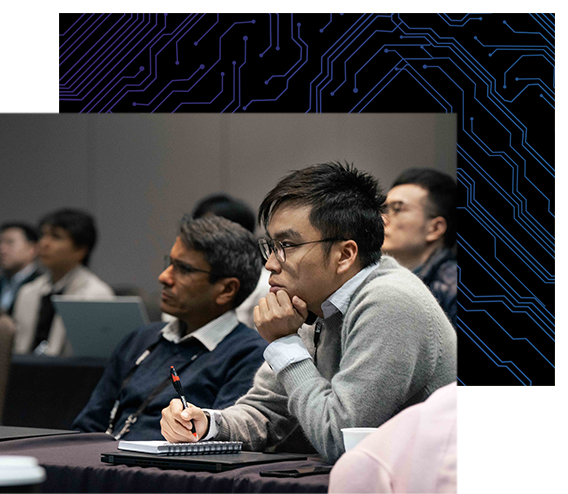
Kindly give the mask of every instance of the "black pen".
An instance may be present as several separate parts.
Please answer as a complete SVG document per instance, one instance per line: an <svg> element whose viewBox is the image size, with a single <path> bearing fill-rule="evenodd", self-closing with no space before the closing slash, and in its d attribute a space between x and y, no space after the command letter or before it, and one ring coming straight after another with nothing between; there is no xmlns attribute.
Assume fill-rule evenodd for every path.
<svg viewBox="0 0 568 494"><path fill-rule="evenodd" d="M174 367L175 366L171 366L170 376L174 387L183 405L184 409L188 408L187 401L183 393L183 390L180 379ZM197 436L194 421L195 420L191 419L191 423L192 427L191 431L196 438Z"/></svg>

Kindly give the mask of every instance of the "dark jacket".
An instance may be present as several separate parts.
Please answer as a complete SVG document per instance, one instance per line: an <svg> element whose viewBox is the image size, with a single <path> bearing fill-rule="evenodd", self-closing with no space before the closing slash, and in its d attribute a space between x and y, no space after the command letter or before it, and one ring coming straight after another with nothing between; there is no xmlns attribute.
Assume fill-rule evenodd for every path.
<svg viewBox="0 0 568 494"><path fill-rule="evenodd" d="M92 394L90 400L74 421L73 428L86 432L105 432L108 426L110 412L118 396L121 385L138 358L151 344L159 340L157 346L136 370L120 395L120 407L117 412L114 430L115 434L122 429L128 416L136 411L157 386L169 376L170 366L175 366L184 388L187 401L200 408L221 409L231 405L250 389L256 371L264 361L263 352L267 344L258 333L241 323L210 352L196 339L190 338L176 345L160 335L165 323L153 323L128 335L115 350L104 373ZM160 432L161 412L177 395L172 385L168 384L149 404L144 412L123 437L129 440L165 440ZM191 357L201 352L194 362L190 363Z"/></svg>
<svg viewBox="0 0 568 494"><path fill-rule="evenodd" d="M451 250L447 248L443 248L434 252L426 262L421 266L415 269L414 272L428 286L455 328L457 321L457 262Z"/></svg>

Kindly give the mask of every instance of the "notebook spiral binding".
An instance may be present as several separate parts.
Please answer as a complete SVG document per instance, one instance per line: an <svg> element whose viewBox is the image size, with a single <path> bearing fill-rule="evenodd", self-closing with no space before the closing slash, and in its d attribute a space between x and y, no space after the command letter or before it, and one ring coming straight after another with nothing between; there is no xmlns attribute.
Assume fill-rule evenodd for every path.
<svg viewBox="0 0 568 494"><path fill-rule="evenodd" d="M207 441L199 443L177 443L168 445L166 454L169 456L176 456L192 454L226 454L237 453L241 451L243 443L239 441Z"/></svg>

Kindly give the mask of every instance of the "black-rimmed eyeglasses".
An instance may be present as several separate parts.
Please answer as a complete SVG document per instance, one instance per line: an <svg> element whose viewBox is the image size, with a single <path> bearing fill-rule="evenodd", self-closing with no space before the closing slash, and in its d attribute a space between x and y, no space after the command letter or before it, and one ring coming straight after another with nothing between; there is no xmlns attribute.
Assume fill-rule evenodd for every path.
<svg viewBox="0 0 568 494"><path fill-rule="evenodd" d="M340 241L347 240L342 237L334 237L332 238L327 238L319 240L298 243L294 243L286 241L282 242L268 238L258 238L258 244L263 257L267 262L272 252L274 252L277 260L281 263L286 263L286 249L297 247L304 245L316 243Z"/></svg>
<svg viewBox="0 0 568 494"><path fill-rule="evenodd" d="M173 266L173 270L175 273L183 275L190 274L197 272L201 272L210 274L212 271L201 270L203 269L196 268L189 264L173 259L168 255L164 255L164 270L169 268L169 266Z"/></svg>

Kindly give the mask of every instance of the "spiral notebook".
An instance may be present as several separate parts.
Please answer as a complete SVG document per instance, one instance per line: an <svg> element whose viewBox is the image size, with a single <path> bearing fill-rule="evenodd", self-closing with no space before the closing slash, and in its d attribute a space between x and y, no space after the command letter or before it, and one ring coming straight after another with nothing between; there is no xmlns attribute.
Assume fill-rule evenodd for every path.
<svg viewBox="0 0 568 494"><path fill-rule="evenodd" d="M198 455L211 454L224 454L239 453L242 449L242 442L236 441L207 441L192 443L172 443L164 441L123 441L119 441L118 449L122 450L172 456Z"/></svg>

